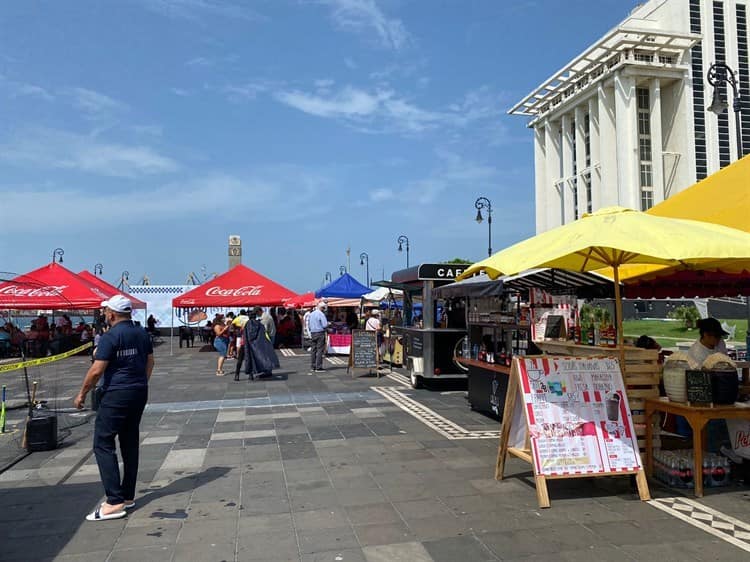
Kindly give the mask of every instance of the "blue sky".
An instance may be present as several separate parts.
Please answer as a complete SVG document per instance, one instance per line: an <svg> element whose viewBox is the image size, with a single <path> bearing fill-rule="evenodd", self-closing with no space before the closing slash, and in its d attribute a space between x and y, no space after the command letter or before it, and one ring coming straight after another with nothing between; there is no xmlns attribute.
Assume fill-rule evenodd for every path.
<svg viewBox="0 0 750 562"><path fill-rule="evenodd" d="M493 249L498 250L533 234L533 143L525 118L505 115L509 107L622 19L637 2L618 0L517 1L425 0L81 0L70 2L28 0L3 4L0 14L0 243L0 271L22 273L48 262L55 247L64 248L64 265L76 271L103 263L104 279L116 282L126 269L133 284L147 274L153 284L185 282L188 272L225 272L228 234L242 236L245 264L299 292L318 288L327 270L336 276L351 247L351 274L364 281L359 253L369 253L371 277L378 279L405 265L405 255L396 251L399 234L410 238L411 264L455 258L480 259L486 255L487 224L475 224L474 199L486 195L493 203Z"/></svg>

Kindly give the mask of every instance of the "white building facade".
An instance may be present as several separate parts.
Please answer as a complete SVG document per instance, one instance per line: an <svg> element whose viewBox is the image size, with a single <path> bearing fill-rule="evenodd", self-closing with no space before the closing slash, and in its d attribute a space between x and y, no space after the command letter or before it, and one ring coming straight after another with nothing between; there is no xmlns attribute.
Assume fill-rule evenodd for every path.
<svg viewBox="0 0 750 562"><path fill-rule="evenodd" d="M705 108L712 103L713 87L707 83L706 72L712 63L726 63L734 72L744 104L741 114L742 152L750 155L750 84L748 19L750 0L651 0L633 10L630 16L509 110L511 114L530 116L534 135L536 226L537 234L581 217L583 213L614 205L645 210L738 159L732 89L719 88L730 109L717 116Z"/></svg>

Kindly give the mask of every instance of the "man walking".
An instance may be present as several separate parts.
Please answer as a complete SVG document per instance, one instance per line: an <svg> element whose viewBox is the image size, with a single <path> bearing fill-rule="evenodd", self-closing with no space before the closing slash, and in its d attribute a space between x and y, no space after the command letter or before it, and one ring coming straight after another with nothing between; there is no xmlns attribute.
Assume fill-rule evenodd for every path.
<svg viewBox="0 0 750 562"><path fill-rule="evenodd" d="M75 408L82 409L88 392L95 386L99 378L104 377L96 392L101 392L95 426L93 447L107 499L104 503L85 518L90 521L97 521L122 518L127 514L125 510L135 506L135 493L139 456L139 428L141 417L147 401L148 384L154 365L152 344L148 333L131 320L132 302L124 296L116 295L100 304L105 309L104 316L111 329L101 336L94 356L94 360L86 375L79 393L74 400ZM121 480L116 450L115 437L119 440L124 469Z"/></svg>
<svg viewBox="0 0 750 562"><path fill-rule="evenodd" d="M325 352L326 342L326 331L328 324L327 318L323 311L326 309L326 304L321 300L317 305L316 310L311 313L308 320L311 340L311 372L323 372L323 360Z"/></svg>

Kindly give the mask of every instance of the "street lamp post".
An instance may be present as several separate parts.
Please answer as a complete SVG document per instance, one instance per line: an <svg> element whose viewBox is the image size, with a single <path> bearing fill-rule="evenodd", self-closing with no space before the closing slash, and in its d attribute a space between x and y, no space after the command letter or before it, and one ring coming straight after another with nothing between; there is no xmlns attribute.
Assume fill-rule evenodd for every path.
<svg viewBox="0 0 750 562"><path fill-rule="evenodd" d="M120 290L124 290L125 285L129 278L129 271L125 270L126 271L123 271L121 275L121 279L118 287Z"/></svg>
<svg viewBox="0 0 750 562"><path fill-rule="evenodd" d="M476 222L481 225L483 218L481 209L485 208L487 211L488 235L488 256L492 256L492 206L490 200L485 197L479 197L475 202L475 208L477 209Z"/></svg>
<svg viewBox="0 0 750 562"><path fill-rule="evenodd" d="M54 263L57 257L58 264L59 263L63 263L63 259L64 251L63 249L58 247L59 248L54 249L52 253L52 262Z"/></svg>
<svg viewBox="0 0 750 562"><path fill-rule="evenodd" d="M403 246L405 243L406 255L406 267L409 268L409 254L410 248L409 241L408 237L404 235L400 235L397 240L398 244L398 250L399 252L403 251Z"/></svg>
<svg viewBox="0 0 750 562"><path fill-rule="evenodd" d="M366 265L366 283L365 283L368 287L370 286L369 269L369 256L366 252L362 252L360 255L360 265Z"/></svg>
<svg viewBox="0 0 750 562"><path fill-rule="evenodd" d="M744 156L743 152L741 128L741 97L735 74L730 67L723 63L713 63L709 68L707 75L707 79L709 84L714 87L712 102L707 110L713 112L718 116L728 109L728 103L723 97L720 87L728 83L732 88L733 92L733 109L735 113L735 122L737 149L738 159Z"/></svg>
<svg viewBox="0 0 750 562"><path fill-rule="evenodd" d="M707 80L710 85L714 87L712 102L707 110L713 112L718 116L728 109L728 103L723 97L719 87L728 83L732 88L733 94L733 109L735 113L735 126L737 150L738 159L742 158L744 154L742 143L741 118L741 98L736 77L731 68L724 63L715 63L709 66L707 76ZM747 318L750 326L750 295L746 299ZM750 351L750 329L746 335L746 353Z"/></svg>
<svg viewBox="0 0 750 562"><path fill-rule="evenodd" d="M94 275L102 275L103 273L103 266L101 263L97 263L94 267L94 272L93 270Z"/></svg>

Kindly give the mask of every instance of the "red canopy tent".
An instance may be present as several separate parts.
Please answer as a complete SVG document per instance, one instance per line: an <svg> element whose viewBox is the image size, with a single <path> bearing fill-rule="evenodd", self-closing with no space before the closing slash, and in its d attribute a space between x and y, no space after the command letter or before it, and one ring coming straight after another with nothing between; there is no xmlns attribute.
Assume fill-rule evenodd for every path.
<svg viewBox="0 0 750 562"><path fill-rule="evenodd" d="M306 308L315 306L319 299L316 298L314 292L308 292L297 296L285 303L286 306L297 308Z"/></svg>
<svg viewBox="0 0 750 562"><path fill-rule="evenodd" d="M54 261L31 272L18 276L11 280L0 284L0 309L16 309L84 310L100 308L101 302L111 295Z"/></svg>
<svg viewBox="0 0 750 562"><path fill-rule="evenodd" d="M294 292L271 280L243 265L239 264L223 274L173 299L172 304L174 308L211 307L282 306L291 299L297 296Z"/></svg>
<svg viewBox="0 0 750 562"><path fill-rule="evenodd" d="M148 304L120 290L86 270L83 270L77 274L109 296L112 296L116 294L122 295L130 300L134 309L146 309Z"/></svg>

